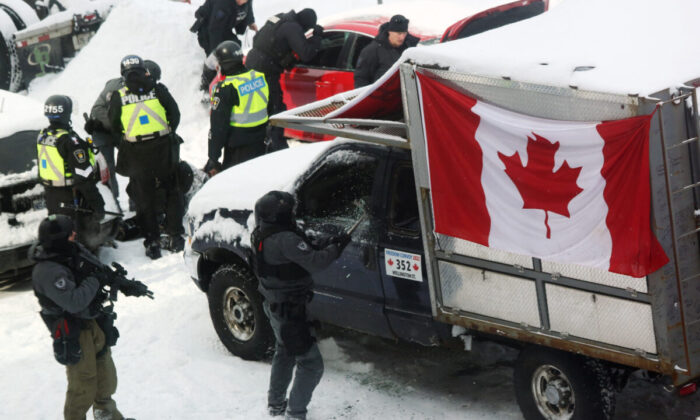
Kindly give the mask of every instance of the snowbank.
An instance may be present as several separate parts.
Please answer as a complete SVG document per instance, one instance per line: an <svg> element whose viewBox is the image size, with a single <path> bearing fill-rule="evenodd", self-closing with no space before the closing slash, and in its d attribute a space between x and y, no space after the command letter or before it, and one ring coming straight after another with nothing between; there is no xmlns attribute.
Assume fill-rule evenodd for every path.
<svg viewBox="0 0 700 420"><path fill-rule="evenodd" d="M47 125L47 121L43 114L43 103L28 97L3 90L0 90L0 138L7 137L19 131L36 129L37 130L43 128Z"/></svg>
<svg viewBox="0 0 700 420"><path fill-rule="evenodd" d="M530 82L563 87L574 86L580 89L626 94L648 95L663 89L680 85L700 75L700 45L694 41L700 38L700 25L682 21L684 17L700 17L700 3L696 0L680 0L669 2L653 0L566 0L552 10L539 16L465 39L425 48L407 50L402 57L424 65L437 65L461 72L494 77L508 77L513 80Z"/></svg>

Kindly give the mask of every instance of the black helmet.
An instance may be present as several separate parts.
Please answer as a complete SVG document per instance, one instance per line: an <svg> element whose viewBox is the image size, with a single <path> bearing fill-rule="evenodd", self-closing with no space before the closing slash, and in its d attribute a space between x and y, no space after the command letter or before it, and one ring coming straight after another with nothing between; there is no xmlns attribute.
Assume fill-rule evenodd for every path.
<svg viewBox="0 0 700 420"><path fill-rule="evenodd" d="M309 8L306 8L297 13L296 18L297 16L297 21L302 27L306 31L312 28L316 25L317 21L317 16L314 10Z"/></svg>
<svg viewBox="0 0 700 420"><path fill-rule="evenodd" d="M143 60L139 56L133 55L127 55L121 60L120 69L121 74L124 78L130 73L137 71L141 72L146 73L146 68Z"/></svg>
<svg viewBox="0 0 700 420"><path fill-rule="evenodd" d="M255 204L255 214L256 220L263 221L271 224L288 225L292 223L294 209L296 202L294 197L290 193L279 191L270 191L257 200Z"/></svg>
<svg viewBox="0 0 700 420"><path fill-rule="evenodd" d="M156 62L146 59L148 60L144 60L144 65L147 71L154 82L160 80L161 76L161 70L159 66Z"/></svg>
<svg viewBox="0 0 700 420"><path fill-rule="evenodd" d="M232 40L228 40L220 43L215 50L215 56L218 62L221 67L230 67L236 65L242 66L243 62L243 55L240 44Z"/></svg>
<svg viewBox="0 0 700 420"><path fill-rule="evenodd" d="M75 227L72 219L65 215L59 214L55 214L49 216L40 223L38 234L38 240L44 249L49 250L59 250L64 248L69 243L68 239L75 230Z"/></svg>
<svg viewBox="0 0 700 420"><path fill-rule="evenodd" d="M62 95L51 95L46 101L44 105L44 115L52 122L60 123L66 125L70 125L72 109L72 101L68 96Z"/></svg>

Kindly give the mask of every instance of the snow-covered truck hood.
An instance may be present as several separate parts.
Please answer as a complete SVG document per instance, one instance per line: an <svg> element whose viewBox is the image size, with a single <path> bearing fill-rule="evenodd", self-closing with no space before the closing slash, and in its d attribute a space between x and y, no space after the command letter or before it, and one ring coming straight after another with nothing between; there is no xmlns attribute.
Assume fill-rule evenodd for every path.
<svg viewBox="0 0 700 420"><path fill-rule="evenodd" d="M255 223L252 214L255 202L264 194L271 190L292 191L296 181L318 157L332 146L338 144L338 140L294 147L266 155L240 164L226 170L212 178L197 192L190 202L187 215L187 221L194 239L212 238L217 241L232 241L237 237L241 237L242 242L247 243L250 231ZM251 212L244 227L232 218L222 215L221 210L247 210ZM219 210L212 218L211 212Z"/></svg>
<svg viewBox="0 0 700 420"><path fill-rule="evenodd" d="M9 92L4 90L0 90L0 130L0 138L7 137L17 132L27 130L39 130L43 128L47 125L47 121L43 114L43 104L35 99L22 95Z"/></svg>

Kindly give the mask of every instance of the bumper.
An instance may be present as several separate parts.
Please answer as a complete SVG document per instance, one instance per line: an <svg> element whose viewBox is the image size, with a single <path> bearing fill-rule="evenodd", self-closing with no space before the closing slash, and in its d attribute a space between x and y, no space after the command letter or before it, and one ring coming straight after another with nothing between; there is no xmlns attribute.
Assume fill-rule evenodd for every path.
<svg viewBox="0 0 700 420"><path fill-rule="evenodd" d="M185 248L183 254L184 262L188 273L191 278L200 290L205 291L202 285L199 280L198 273L198 262L201 256L200 253L192 249L191 242L191 237L186 242Z"/></svg>

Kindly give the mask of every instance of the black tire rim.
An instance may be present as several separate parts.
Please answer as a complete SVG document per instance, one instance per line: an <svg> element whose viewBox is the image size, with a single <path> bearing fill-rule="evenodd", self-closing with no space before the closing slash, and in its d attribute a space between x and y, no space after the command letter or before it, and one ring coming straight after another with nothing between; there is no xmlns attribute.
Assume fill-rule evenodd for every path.
<svg viewBox="0 0 700 420"><path fill-rule="evenodd" d="M251 340L255 333L255 316L252 304L246 293L241 289L237 287L228 287L223 296L223 314L227 327L236 340L243 342Z"/></svg>
<svg viewBox="0 0 700 420"><path fill-rule="evenodd" d="M545 419L554 420L567 420L572 418L574 414L575 400L573 389L570 381L564 373L556 367L551 365L541 365L533 372L531 387L536 406Z"/></svg>

